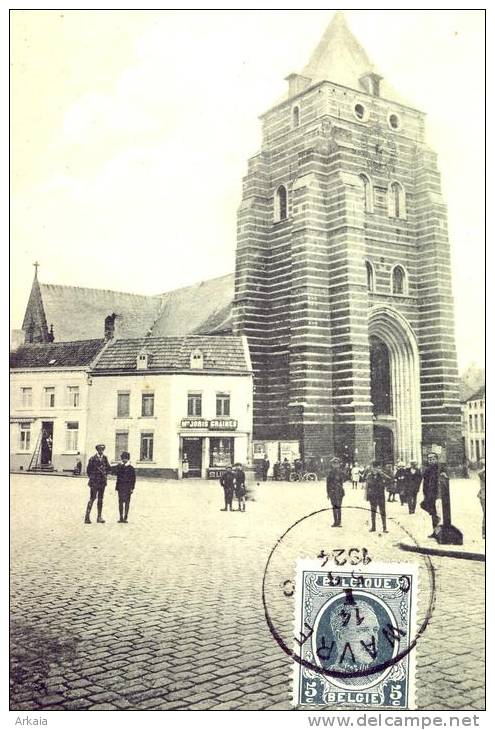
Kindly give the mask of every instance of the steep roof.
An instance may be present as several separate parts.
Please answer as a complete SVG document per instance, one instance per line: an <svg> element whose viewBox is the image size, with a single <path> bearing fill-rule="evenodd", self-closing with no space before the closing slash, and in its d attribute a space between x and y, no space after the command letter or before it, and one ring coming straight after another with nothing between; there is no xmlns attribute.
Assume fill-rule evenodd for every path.
<svg viewBox="0 0 495 730"><path fill-rule="evenodd" d="M248 372L250 368L242 338L238 336L201 335L183 337L156 337L116 340L108 346L96 363L94 370L95 374L106 372L137 371L136 363L138 355L144 348L148 354L148 372L167 370L190 370L190 353L195 349L201 350L203 357L203 371L242 372Z"/></svg>
<svg viewBox="0 0 495 730"><path fill-rule="evenodd" d="M56 369L60 367L84 367L90 365L105 344L105 339L94 339L71 342L42 343L23 345L10 355L10 368L37 368Z"/></svg>
<svg viewBox="0 0 495 730"><path fill-rule="evenodd" d="M232 328L231 321L232 304L234 297L234 274L229 274L224 276L202 282L162 294L162 309L152 332L152 336L162 336L230 332Z"/></svg>
<svg viewBox="0 0 495 730"><path fill-rule="evenodd" d="M112 291L79 287L47 284L39 284L46 321L49 326L53 325L54 336L57 341L81 340L104 336L104 318L114 313L119 315L119 335L126 337L138 337L147 333L153 325L160 311L160 302L159 298Z"/></svg>
<svg viewBox="0 0 495 730"><path fill-rule="evenodd" d="M464 402L483 399L485 396L485 385L483 385L476 391L469 396L464 399Z"/></svg>
<svg viewBox="0 0 495 730"><path fill-rule="evenodd" d="M51 325L55 341L70 341L97 338L104 335L104 321L109 315L117 314L115 337L131 339L148 335L161 336L196 334L231 333L231 314L234 295L234 274L224 276L158 295L140 295L107 290L39 283L35 277L22 328L26 332L33 319L38 324L36 329L46 341Z"/></svg>
<svg viewBox="0 0 495 730"><path fill-rule="evenodd" d="M302 72L303 76L311 79L313 83L327 80L362 92L366 90L360 81L361 77L371 73L380 75L364 49L349 28L344 14L339 11L334 14L320 41ZM388 85L386 81L382 79L380 96L402 104L407 103Z"/></svg>

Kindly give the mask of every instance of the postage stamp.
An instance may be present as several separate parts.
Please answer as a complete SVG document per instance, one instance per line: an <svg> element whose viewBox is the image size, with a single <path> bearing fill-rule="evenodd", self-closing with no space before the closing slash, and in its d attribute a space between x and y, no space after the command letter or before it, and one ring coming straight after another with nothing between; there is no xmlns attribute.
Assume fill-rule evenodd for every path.
<svg viewBox="0 0 495 730"><path fill-rule="evenodd" d="M296 593L295 650L302 660L295 663L293 703L297 705L319 705L352 708L395 709L415 709L415 659L414 655L418 585L417 565L408 563L372 563L354 570L337 568L325 569L317 559L298 560L296 574Z"/></svg>

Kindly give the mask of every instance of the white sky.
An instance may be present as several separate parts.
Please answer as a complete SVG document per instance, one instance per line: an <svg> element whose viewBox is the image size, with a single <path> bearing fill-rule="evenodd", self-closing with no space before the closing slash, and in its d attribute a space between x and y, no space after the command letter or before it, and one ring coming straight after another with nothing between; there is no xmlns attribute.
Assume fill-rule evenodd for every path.
<svg viewBox="0 0 495 730"><path fill-rule="evenodd" d="M235 258L236 214L248 158L257 152L261 141L259 116L284 93L287 74L302 69L332 16L333 10L215 11L56 11L13 11L11 20L12 72L12 168L11 229L12 261L12 326L19 329L29 293L35 259L41 263L39 275L42 282L94 287L153 294L233 271ZM347 11L347 22L379 70L411 105L427 112L428 140L438 153L449 217L459 361L462 370L470 362L484 363L484 13L479 10Z"/></svg>

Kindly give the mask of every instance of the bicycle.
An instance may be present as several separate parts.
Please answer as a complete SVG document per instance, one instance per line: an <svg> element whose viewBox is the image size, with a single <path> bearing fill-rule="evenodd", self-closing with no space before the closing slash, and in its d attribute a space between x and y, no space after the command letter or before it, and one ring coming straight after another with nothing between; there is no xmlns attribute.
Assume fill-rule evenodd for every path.
<svg viewBox="0 0 495 730"><path fill-rule="evenodd" d="M292 471L289 477L289 481L293 482L302 481L317 481L318 477L316 473L310 471L298 472Z"/></svg>

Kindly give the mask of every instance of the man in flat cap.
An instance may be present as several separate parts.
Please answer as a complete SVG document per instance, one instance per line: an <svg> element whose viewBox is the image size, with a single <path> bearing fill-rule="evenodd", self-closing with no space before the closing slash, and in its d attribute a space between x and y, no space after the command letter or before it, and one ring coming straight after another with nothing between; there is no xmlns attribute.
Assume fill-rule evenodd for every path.
<svg viewBox="0 0 495 730"><path fill-rule="evenodd" d="M344 491L343 484L345 479L345 475L338 457L333 457L330 463L330 468L328 473L326 482L327 496L330 500L332 507L334 521L331 527L341 527L342 506L342 502L344 495Z"/></svg>
<svg viewBox="0 0 495 730"><path fill-rule="evenodd" d="M107 458L104 454L105 444L97 444L95 448L97 453L90 458L87 465L87 474L89 478L88 486L90 487L90 498L87 505L85 517L85 524L91 524L90 516L93 503L97 498L97 523L105 523L102 517L102 512L104 492L107 482L107 474L112 470Z"/></svg>

